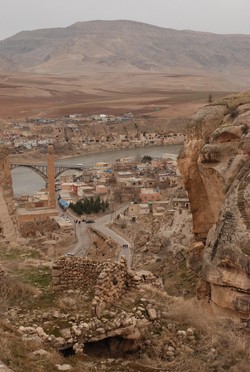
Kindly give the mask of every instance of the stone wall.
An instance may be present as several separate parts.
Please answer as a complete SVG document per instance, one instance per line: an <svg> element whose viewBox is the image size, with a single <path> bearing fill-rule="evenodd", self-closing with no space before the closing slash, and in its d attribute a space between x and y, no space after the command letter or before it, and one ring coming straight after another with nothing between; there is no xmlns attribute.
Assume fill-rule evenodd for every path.
<svg viewBox="0 0 250 372"><path fill-rule="evenodd" d="M136 289L142 284L150 284L159 287L163 286L161 280L150 272L146 271L135 272L128 269L126 260L123 256L119 263L104 261L106 262L91 261L85 258L75 257L62 257L54 263L52 270L52 282L55 290L72 289L81 289L93 287L94 291L94 294L91 311L93 316L99 317L106 307L118 300L127 290Z"/></svg>
<svg viewBox="0 0 250 372"><path fill-rule="evenodd" d="M52 218L58 216L58 212L56 209L40 208L36 208L29 210L24 209L26 208L17 208L16 214L17 212L18 223L20 227L24 224L27 223L33 222L35 220L40 221L38 220L43 220L47 218Z"/></svg>
<svg viewBox="0 0 250 372"><path fill-rule="evenodd" d="M82 289L87 288L96 284L98 276L102 272L103 268L103 262L91 261L87 259L78 257L63 257L58 260L54 262L52 270L52 282L54 289L58 290L67 289Z"/></svg>

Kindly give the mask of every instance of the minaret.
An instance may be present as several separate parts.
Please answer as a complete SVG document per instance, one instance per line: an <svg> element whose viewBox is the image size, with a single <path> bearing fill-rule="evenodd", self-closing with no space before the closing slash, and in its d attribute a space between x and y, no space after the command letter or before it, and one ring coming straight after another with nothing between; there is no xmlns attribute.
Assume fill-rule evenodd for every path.
<svg viewBox="0 0 250 372"><path fill-rule="evenodd" d="M53 145L49 145L48 148L48 191L49 195L48 202L48 207L51 208L55 208L56 206L56 202L55 183L55 169L54 162Z"/></svg>

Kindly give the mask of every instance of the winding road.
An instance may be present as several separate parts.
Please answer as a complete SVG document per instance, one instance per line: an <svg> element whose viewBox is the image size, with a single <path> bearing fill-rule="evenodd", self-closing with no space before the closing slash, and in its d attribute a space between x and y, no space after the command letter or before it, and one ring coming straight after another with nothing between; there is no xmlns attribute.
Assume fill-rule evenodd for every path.
<svg viewBox="0 0 250 372"><path fill-rule="evenodd" d="M119 262L122 255L126 258L129 268L132 264L132 247L131 243L108 227L111 222L114 212L96 219L94 224L91 224L91 228L103 234L118 243L120 247L120 251L117 260ZM75 256L82 257L86 256L89 248L91 244L91 240L89 230L89 225L84 222L76 223L74 222L74 218L70 211L65 212L71 221L75 226L75 230L77 241L75 247L68 253ZM116 216L117 215L124 212L128 205L126 205L115 211Z"/></svg>
<svg viewBox="0 0 250 372"><path fill-rule="evenodd" d="M128 267L131 267L132 263L132 248L131 243L124 238L119 235L111 229L109 228L109 224L111 223L114 212L110 214L106 215L97 219L96 218L95 225L91 227L98 231L107 236L119 244L121 249L117 259L118 263L120 260L121 256L123 256L127 259ZM124 212L124 211L127 207L127 203L126 205L119 209L115 211L116 216L117 215Z"/></svg>

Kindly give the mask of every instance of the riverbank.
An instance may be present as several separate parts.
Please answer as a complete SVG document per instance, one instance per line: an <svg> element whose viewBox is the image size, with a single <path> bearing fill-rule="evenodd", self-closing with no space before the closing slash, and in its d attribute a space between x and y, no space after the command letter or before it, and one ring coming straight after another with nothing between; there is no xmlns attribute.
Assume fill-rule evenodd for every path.
<svg viewBox="0 0 250 372"><path fill-rule="evenodd" d="M73 152L69 154L61 156L62 155L55 154L55 159L57 160L61 160L69 158L72 158L85 155L95 154L102 153L100 154L107 153L117 151L133 149L145 149L155 147L176 145L181 146L185 143L181 143L177 142L176 143L158 144L148 144L140 146L136 145L124 146L115 147L111 148L110 147L106 148L99 148L86 150L84 149L80 151Z"/></svg>
<svg viewBox="0 0 250 372"><path fill-rule="evenodd" d="M161 157L165 154L168 154L170 158L175 158L178 156L181 146L182 145L163 145L159 146L157 145L138 148L134 148L118 149L100 152L88 153L56 159L56 164L58 165L75 166L80 163L89 168L98 162L103 162L114 163L116 159L128 157L136 157L134 158L142 157L146 155L153 157ZM30 195L39 190L45 187L45 183L43 179L29 167L18 167L12 170L12 178L15 197L25 194L29 194ZM43 158L39 157L34 160L35 156L31 158L33 163L47 163L47 157ZM25 163L25 162L29 163L30 159L18 158L17 161ZM11 162L15 162L12 158Z"/></svg>
<svg viewBox="0 0 250 372"><path fill-rule="evenodd" d="M154 147L169 146L182 146L184 143L176 142L170 142L172 143L158 144L148 144L139 146L132 144L124 146L110 147L104 147L80 149L62 149L63 154L61 153L59 154L57 150L54 151L54 156L55 160L62 160L72 158L77 158L86 155L92 155L100 153L102 154L111 152L116 151L134 149L145 149ZM47 162L47 148L37 149L17 154L10 154L11 162L23 162L36 163Z"/></svg>

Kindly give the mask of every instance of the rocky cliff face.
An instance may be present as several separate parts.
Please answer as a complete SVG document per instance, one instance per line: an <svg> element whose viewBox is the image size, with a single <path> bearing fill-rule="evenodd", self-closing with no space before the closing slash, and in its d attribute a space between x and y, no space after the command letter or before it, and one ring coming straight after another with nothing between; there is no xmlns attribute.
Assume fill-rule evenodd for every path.
<svg viewBox="0 0 250 372"><path fill-rule="evenodd" d="M227 97L217 104L206 106L194 116L192 123L188 131L187 142L179 159L179 165L190 200L193 219L193 231L197 240L201 240L206 243L203 256L202 271L203 284L199 287L200 291L199 297L207 296L216 305L234 313L245 315L250 314L250 216L250 94L244 94Z"/></svg>
<svg viewBox="0 0 250 372"><path fill-rule="evenodd" d="M0 147L0 240L8 240L12 241L17 239L17 224L15 208L13 194L12 182L10 165L8 159L8 149L5 147Z"/></svg>

